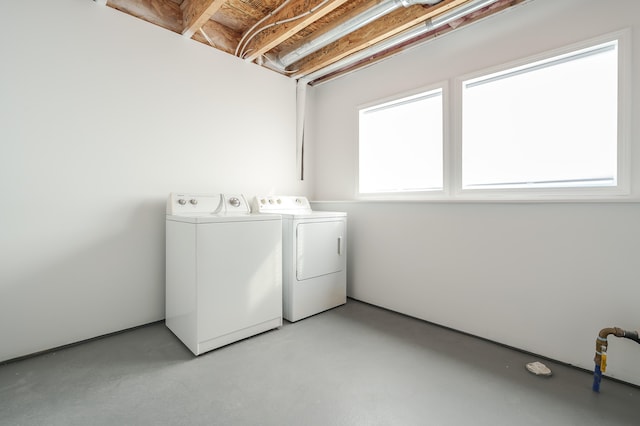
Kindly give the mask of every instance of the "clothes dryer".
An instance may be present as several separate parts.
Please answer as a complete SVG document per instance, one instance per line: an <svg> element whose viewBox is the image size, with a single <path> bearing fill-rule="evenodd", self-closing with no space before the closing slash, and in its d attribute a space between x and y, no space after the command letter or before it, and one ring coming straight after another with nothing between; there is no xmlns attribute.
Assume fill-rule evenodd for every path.
<svg viewBox="0 0 640 426"><path fill-rule="evenodd" d="M166 222L166 325L196 356L203 353L282 325L282 242L281 217L277 215L264 215L250 214L249 206L242 195L171 193L168 200Z"/></svg>
<svg viewBox="0 0 640 426"><path fill-rule="evenodd" d="M283 317L291 323L346 303L347 241L347 212L313 211L307 198L300 196L258 196L252 200L252 210L257 213L278 214L282 215L283 259Z"/></svg>

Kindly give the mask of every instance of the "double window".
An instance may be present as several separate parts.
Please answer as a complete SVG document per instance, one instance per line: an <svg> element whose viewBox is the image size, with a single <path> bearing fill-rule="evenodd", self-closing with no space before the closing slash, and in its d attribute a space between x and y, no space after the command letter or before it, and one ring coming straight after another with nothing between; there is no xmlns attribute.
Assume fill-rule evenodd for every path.
<svg viewBox="0 0 640 426"><path fill-rule="evenodd" d="M621 47L628 35L624 32L517 64L454 79L455 96L450 102L455 120L446 119L447 83L409 95L363 107L359 111L359 195L395 198L417 197L472 198L589 198L608 197L626 192L628 170L622 117L626 108L621 95L627 91L620 64L625 62Z"/></svg>

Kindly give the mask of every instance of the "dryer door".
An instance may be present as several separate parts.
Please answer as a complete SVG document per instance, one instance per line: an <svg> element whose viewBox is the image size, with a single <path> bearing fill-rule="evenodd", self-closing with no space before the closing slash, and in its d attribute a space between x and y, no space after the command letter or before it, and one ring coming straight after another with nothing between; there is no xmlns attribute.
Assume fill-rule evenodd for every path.
<svg viewBox="0 0 640 426"><path fill-rule="evenodd" d="M300 281L341 271L344 269L346 256L345 237L345 221L323 221L316 222L299 223L296 228L296 278Z"/></svg>

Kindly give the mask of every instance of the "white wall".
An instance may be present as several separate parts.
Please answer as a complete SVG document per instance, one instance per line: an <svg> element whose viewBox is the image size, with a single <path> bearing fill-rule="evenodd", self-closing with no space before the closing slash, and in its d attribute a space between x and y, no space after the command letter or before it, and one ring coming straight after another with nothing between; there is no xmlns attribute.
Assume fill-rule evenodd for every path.
<svg viewBox="0 0 640 426"><path fill-rule="evenodd" d="M295 89L293 81L88 0L34 1L5 3L0 18L0 197L0 361L164 318L164 218L166 197L170 191L241 192L249 196L268 192L308 194L309 186L295 180Z"/></svg>
<svg viewBox="0 0 640 426"><path fill-rule="evenodd" d="M640 104L640 85L635 84L640 73L640 3L633 0L606 2L591 0L534 0L522 6L473 25L371 67L314 88L314 128L315 194L317 200L344 200L314 204L317 209L349 211L349 293L351 297L592 370L596 335L601 328L613 326L639 330L640 326L637 303L640 298L640 265L638 258L640 239L640 203L607 203L353 202L355 191L358 105L549 50L625 28L632 28L633 48L633 70L632 105ZM637 367L640 346L628 340L611 338L607 374L640 385L640 371ZM632 182L636 201L639 193L640 123L632 123ZM631 117L638 116L635 106Z"/></svg>

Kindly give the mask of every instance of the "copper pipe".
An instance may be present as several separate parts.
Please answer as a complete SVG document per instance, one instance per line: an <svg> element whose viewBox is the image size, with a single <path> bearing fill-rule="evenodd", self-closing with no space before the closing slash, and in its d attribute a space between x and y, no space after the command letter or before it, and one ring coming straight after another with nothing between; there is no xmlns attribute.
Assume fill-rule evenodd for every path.
<svg viewBox="0 0 640 426"><path fill-rule="evenodd" d="M601 355L603 351L603 346L605 346L604 350L606 353L607 337L612 334L618 337L624 337L626 333L623 329L616 327L610 328L605 328L600 331L597 338L596 343L596 351L594 361L596 365L601 365Z"/></svg>
<svg viewBox="0 0 640 426"><path fill-rule="evenodd" d="M608 335L613 335L617 337L621 337L636 341L638 343L640 343L639 333L636 331L627 331L617 327L613 327L611 328L604 328L599 333L596 342L596 353L594 359L595 364L594 373L594 380L592 388L593 391L599 392L602 375L602 373L606 371L606 353L608 344L607 339Z"/></svg>

